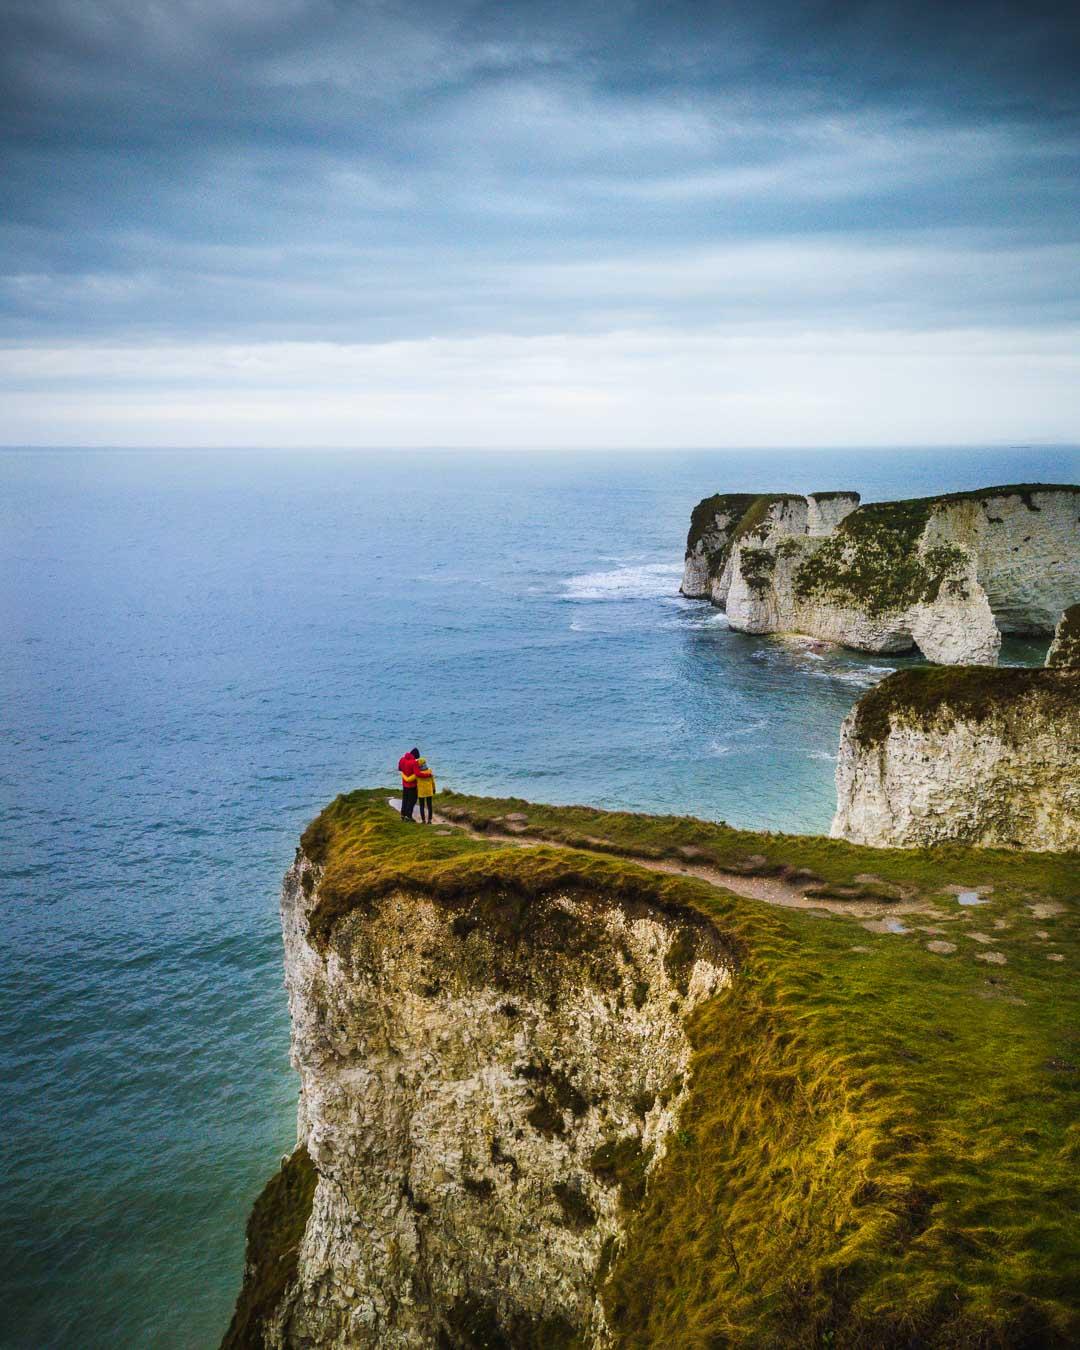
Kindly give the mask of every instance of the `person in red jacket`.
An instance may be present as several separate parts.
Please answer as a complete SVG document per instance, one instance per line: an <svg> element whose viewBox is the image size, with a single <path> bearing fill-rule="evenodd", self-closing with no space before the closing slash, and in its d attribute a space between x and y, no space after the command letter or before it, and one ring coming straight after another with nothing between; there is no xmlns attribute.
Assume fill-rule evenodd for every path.
<svg viewBox="0 0 1080 1350"><path fill-rule="evenodd" d="M414 821L413 813L417 802L417 773L419 766L419 750L415 747L401 757L398 763L402 786L401 814L402 820Z"/></svg>

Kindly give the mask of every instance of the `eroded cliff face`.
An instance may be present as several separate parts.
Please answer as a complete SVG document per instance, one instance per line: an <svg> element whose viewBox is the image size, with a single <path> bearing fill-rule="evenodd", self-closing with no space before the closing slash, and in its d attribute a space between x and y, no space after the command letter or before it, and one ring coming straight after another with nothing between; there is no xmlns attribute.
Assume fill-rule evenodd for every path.
<svg viewBox="0 0 1080 1350"><path fill-rule="evenodd" d="M948 842L981 846L1063 851L1080 850L1080 670L1011 669L990 671L966 668L950 671L909 670L892 676L867 694L843 722L836 774L838 806L830 833L851 842L886 847L923 847Z"/></svg>
<svg viewBox="0 0 1080 1350"><path fill-rule="evenodd" d="M319 1175L294 1274L261 1333L269 1346L425 1347L481 1344L560 1345L579 1335L594 1346L608 1343L598 1288L675 1127L688 1092L690 1047L682 1022L689 1011L723 987L731 973L712 924L692 910L675 912L594 892L554 893L532 898L490 891L449 901L411 889L400 889L339 919L325 945L313 938L309 921L319 902L320 869L301 853L284 881L282 908L294 1062L302 1080L297 1134Z"/></svg>
<svg viewBox="0 0 1080 1350"><path fill-rule="evenodd" d="M796 632L872 652L899 652L917 647L931 661L941 664L995 664L1003 633L1049 634L1062 610L1080 589L1080 488L1024 486L910 501L873 504L856 509L853 495L820 494L806 498L761 498L729 529L722 567L712 575L710 597L725 608L732 628L753 633ZM695 594L705 594L699 577Z"/></svg>
<svg viewBox="0 0 1080 1350"><path fill-rule="evenodd" d="M681 593L690 598L711 598L725 590L730 573L730 548L732 531L755 498L750 494L718 494L699 503L692 514L686 549Z"/></svg>

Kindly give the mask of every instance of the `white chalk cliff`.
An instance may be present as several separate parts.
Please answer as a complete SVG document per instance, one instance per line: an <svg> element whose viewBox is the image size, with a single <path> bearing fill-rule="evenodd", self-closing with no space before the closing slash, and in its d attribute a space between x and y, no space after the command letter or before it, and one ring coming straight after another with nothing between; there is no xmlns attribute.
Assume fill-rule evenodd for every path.
<svg viewBox="0 0 1080 1350"><path fill-rule="evenodd" d="M864 696L843 723L836 774L837 809L830 833L854 843L886 847L923 847L950 842L978 846L1063 851L1080 850L1080 669L1004 668L996 671L971 667L952 670L912 669L894 674Z"/></svg>
<svg viewBox="0 0 1080 1350"><path fill-rule="evenodd" d="M629 903L598 892L439 898L420 887L390 893L341 917L322 941L309 923L320 902L320 869L301 853L284 881L282 909L294 1063L300 1075L299 1140L318 1176L292 1279L267 1313L259 1333L267 1346L429 1348L436 1345L608 1343L598 1283L620 1245L629 1213L662 1157L686 1096L691 1048L683 1023L686 1013L726 983L730 973L712 926L698 914Z"/></svg>
<svg viewBox="0 0 1080 1350"><path fill-rule="evenodd" d="M734 523L726 518L715 549L696 545L708 535L701 527L703 502L698 509L699 526L688 541L687 567L694 585L683 593L708 597L726 610L732 628L751 633L800 633L871 652L902 652L917 647L930 661L941 664L994 664L1003 633L1050 634L1062 611L1080 591L1080 487L1021 485L939 497L859 506L853 494L822 494L805 498L784 494L757 498Z"/></svg>

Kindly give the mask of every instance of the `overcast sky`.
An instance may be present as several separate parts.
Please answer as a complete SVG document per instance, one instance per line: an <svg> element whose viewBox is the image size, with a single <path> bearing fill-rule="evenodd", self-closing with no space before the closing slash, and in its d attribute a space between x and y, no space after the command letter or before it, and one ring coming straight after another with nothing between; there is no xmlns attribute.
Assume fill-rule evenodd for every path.
<svg viewBox="0 0 1080 1350"><path fill-rule="evenodd" d="M515 0L1 0L0 443L162 445L722 446L1080 441L1080 6L1053 2L744 3Z"/></svg>

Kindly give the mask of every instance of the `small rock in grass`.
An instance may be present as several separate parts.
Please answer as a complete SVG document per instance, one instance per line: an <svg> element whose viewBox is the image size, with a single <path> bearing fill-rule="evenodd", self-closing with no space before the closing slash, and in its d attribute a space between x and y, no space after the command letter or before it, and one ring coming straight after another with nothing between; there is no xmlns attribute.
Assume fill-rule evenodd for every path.
<svg viewBox="0 0 1080 1350"><path fill-rule="evenodd" d="M970 932L965 935L973 940L985 944L989 944L995 940L990 936L980 932Z"/></svg>
<svg viewBox="0 0 1080 1350"><path fill-rule="evenodd" d="M1056 900L1029 904L1028 908L1037 919L1049 918L1065 912L1065 906Z"/></svg>
<svg viewBox="0 0 1080 1350"><path fill-rule="evenodd" d="M871 952L871 948L864 946L858 945L850 948L851 952L867 954Z"/></svg>
<svg viewBox="0 0 1080 1350"><path fill-rule="evenodd" d="M1007 963L1007 958L1003 953L997 952L977 953L976 959L992 964L999 965L1003 965Z"/></svg>
<svg viewBox="0 0 1080 1350"><path fill-rule="evenodd" d="M1035 937L1041 940L1048 940L1050 934L1046 931L1036 931Z"/></svg>
<svg viewBox="0 0 1080 1350"><path fill-rule="evenodd" d="M926 949L932 953L945 955L956 951L956 944L947 941L937 940L926 943Z"/></svg>
<svg viewBox="0 0 1080 1350"><path fill-rule="evenodd" d="M1066 959L1062 954L1056 953L1047 953L1047 960L1055 962L1062 962Z"/></svg>

